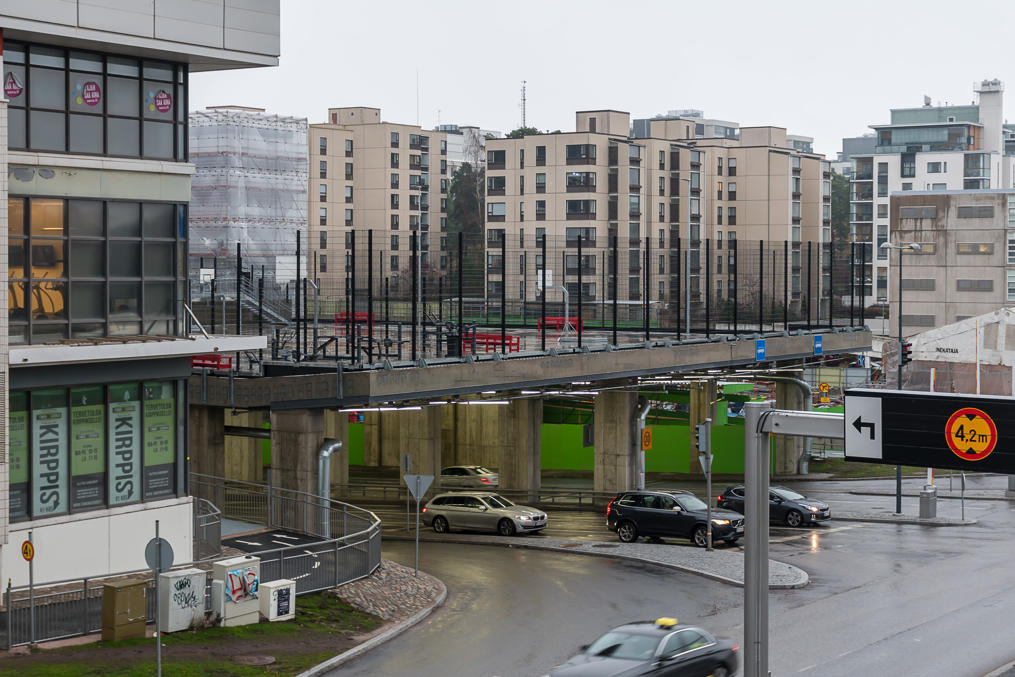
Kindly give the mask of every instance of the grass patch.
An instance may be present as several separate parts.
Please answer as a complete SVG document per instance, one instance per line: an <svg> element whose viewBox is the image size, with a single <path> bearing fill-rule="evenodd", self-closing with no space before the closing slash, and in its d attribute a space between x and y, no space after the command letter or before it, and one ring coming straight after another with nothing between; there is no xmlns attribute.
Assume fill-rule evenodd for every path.
<svg viewBox="0 0 1015 677"><path fill-rule="evenodd" d="M163 671L166 676L195 677L208 675L225 677L269 674L290 675L299 673L339 653L338 640L353 634L371 631L384 623L380 618L356 609L330 593L318 593L298 597L296 618L292 621L271 623L266 622L238 627L215 627L168 634L163 637ZM27 656L13 656L0 660L0 677L31 674L43 677L87 676L104 677L148 677L157 671L153 638L139 638L112 642L103 642L57 649L37 650ZM247 666L233 662L231 656L242 654L267 654L276 658L275 663L267 667Z"/></svg>
<svg viewBox="0 0 1015 677"><path fill-rule="evenodd" d="M838 478L867 478L894 477L896 473L896 465L854 462L839 458L830 458L822 460L809 460L808 469L810 473L829 473ZM902 466L903 475L925 475L927 469L923 467Z"/></svg>

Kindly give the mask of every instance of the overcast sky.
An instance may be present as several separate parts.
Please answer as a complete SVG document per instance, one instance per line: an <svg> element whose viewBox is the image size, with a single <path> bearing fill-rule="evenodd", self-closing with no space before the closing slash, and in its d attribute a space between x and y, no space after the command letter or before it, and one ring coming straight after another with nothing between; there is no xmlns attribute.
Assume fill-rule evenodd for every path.
<svg viewBox="0 0 1015 677"><path fill-rule="evenodd" d="M359 105L381 107L383 120L433 127L437 122L465 124L506 132L520 125L521 82L527 80L527 124L545 130L574 130L574 111L612 107L645 118L674 109L697 108L710 117L752 125L774 125L815 138L815 150L831 157L841 148L841 137L865 134L868 124L888 122L890 107L920 106L926 94L936 103L971 103L974 80L999 77L1015 92L1015 63L1010 45L1015 7L1009 0L920 1L882 0L726 0L722 2L513 0L509 2L421 0L401 1L282 0L280 67L192 75L191 109L227 104L261 107L270 112L307 117L311 123L325 121L328 107Z"/></svg>

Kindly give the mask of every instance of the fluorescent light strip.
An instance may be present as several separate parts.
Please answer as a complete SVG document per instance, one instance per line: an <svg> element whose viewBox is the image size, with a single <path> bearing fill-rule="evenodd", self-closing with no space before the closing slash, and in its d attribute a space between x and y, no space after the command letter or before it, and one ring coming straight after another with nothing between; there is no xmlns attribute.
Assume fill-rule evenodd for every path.
<svg viewBox="0 0 1015 677"><path fill-rule="evenodd" d="M459 402L459 404L470 405L508 405L510 401L504 400L471 400L467 401Z"/></svg>
<svg viewBox="0 0 1015 677"><path fill-rule="evenodd" d="M402 411L418 411L423 408L420 406L408 406L404 407L378 407L356 408L347 408L338 410L341 414L346 412L353 413L383 412Z"/></svg>

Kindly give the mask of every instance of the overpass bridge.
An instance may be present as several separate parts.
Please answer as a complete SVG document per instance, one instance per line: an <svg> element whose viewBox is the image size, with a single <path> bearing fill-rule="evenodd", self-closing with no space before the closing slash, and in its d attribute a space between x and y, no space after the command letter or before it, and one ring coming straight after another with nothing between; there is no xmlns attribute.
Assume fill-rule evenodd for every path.
<svg viewBox="0 0 1015 677"><path fill-rule="evenodd" d="M804 359L869 351L872 337L867 327L841 327L837 329L781 331L707 339L653 340L617 346L554 348L547 351L483 355L350 366L343 362L266 363L258 376L195 374L189 380L191 470L225 477L226 413L243 411L251 434L271 438L274 482L289 489L315 492L318 479L318 452L327 437L344 441L343 450L332 459L332 483L348 484L348 410L364 411L367 418L365 445L367 465L398 465L402 453L414 454L414 472L430 474L449 464L475 463L498 466L503 489L538 491L543 396L578 391L594 398L594 489L607 492L630 488L638 476L638 391L649 379L701 379L691 391L691 424L704 420L715 397L715 376L743 369L774 369L800 365ZM800 408L804 396L790 387L777 391L778 408ZM254 432L255 421L270 420L270 431ZM686 472L701 473L693 458ZM452 406L495 402L500 406Z"/></svg>

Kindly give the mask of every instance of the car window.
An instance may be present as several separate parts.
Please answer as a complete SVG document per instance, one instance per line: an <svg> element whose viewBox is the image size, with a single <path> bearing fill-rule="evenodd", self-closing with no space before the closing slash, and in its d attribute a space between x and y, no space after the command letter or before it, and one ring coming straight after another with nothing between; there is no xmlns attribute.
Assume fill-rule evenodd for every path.
<svg viewBox="0 0 1015 677"><path fill-rule="evenodd" d="M629 494L624 496L618 501L617 500L618 505L637 507L644 507L643 497L641 495Z"/></svg>
<svg viewBox="0 0 1015 677"><path fill-rule="evenodd" d="M704 510L708 507L705 502L695 496L681 496L676 499L681 507L688 511L695 510Z"/></svg>
<svg viewBox="0 0 1015 677"><path fill-rule="evenodd" d="M445 468L441 470L441 475L449 475L453 474L453 469L451 468Z"/></svg>
<svg viewBox="0 0 1015 677"><path fill-rule="evenodd" d="M699 632L689 629L679 631L668 636L664 642L662 653L664 655L680 653L703 646L709 643Z"/></svg>
<svg viewBox="0 0 1015 677"><path fill-rule="evenodd" d="M510 507L514 504L507 499L499 495L492 495L487 498L487 502L492 504L495 507L501 507L505 508Z"/></svg>
<svg viewBox="0 0 1015 677"><path fill-rule="evenodd" d="M623 632L610 631L598 639L585 650L588 655L604 656L632 660L647 660L653 657L659 642L656 636Z"/></svg>
<svg viewBox="0 0 1015 677"><path fill-rule="evenodd" d="M731 493L739 497L743 497L745 491L743 487L736 487L731 490Z"/></svg>
<svg viewBox="0 0 1015 677"><path fill-rule="evenodd" d="M462 497L462 504L467 507L479 508L483 506L482 502L478 498L466 496L467 497Z"/></svg>
<svg viewBox="0 0 1015 677"><path fill-rule="evenodd" d="M432 502L433 505L446 505L448 501L448 497L435 497Z"/></svg>
<svg viewBox="0 0 1015 677"><path fill-rule="evenodd" d="M480 466L476 466L473 471L477 474L495 474L490 469Z"/></svg>
<svg viewBox="0 0 1015 677"><path fill-rule="evenodd" d="M672 498L661 496L656 497L656 508L664 510L672 510L676 503Z"/></svg>
<svg viewBox="0 0 1015 677"><path fill-rule="evenodd" d="M643 495L642 498L642 505L646 508L655 509L659 507L658 501L658 497L654 495Z"/></svg>
<svg viewBox="0 0 1015 677"><path fill-rule="evenodd" d="M783 488L771 489L771 493L781 497L785 499L794 501L804 499L805 496L791 490Z"/></svg>

